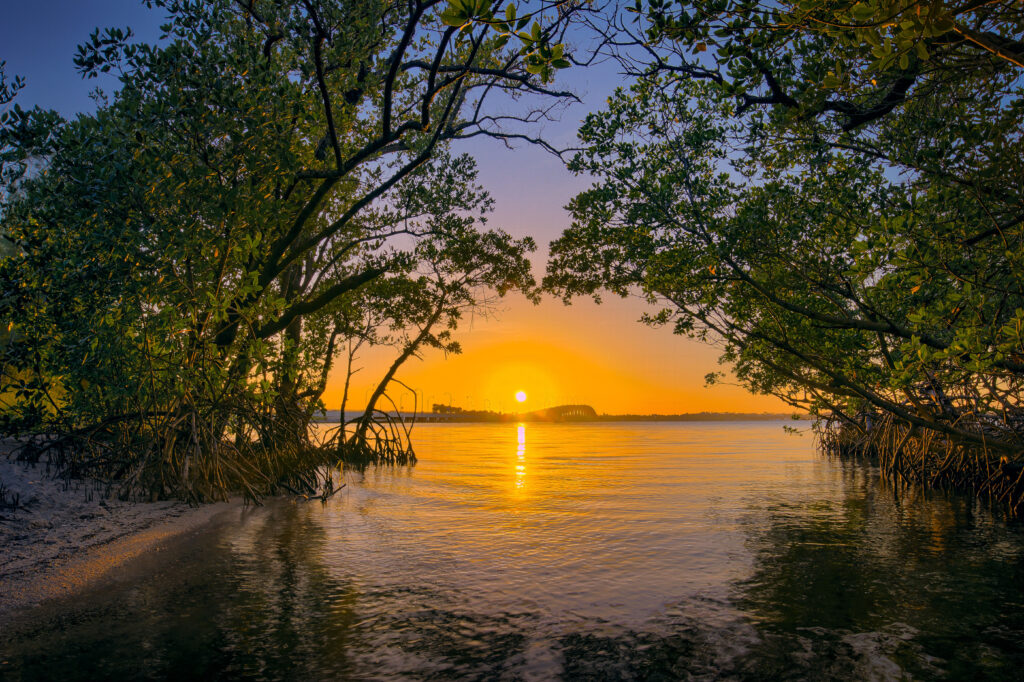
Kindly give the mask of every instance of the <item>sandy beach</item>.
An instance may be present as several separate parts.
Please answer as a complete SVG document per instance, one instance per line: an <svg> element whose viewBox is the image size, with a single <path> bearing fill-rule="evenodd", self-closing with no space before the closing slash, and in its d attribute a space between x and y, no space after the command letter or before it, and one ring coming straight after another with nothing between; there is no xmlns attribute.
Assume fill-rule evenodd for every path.
<svg viewBox="0 0 1024 682"><path fill-rule="evenodd" d="M45 464L29 465L11 460L6 453L0 453L0 479L4 494L0 504L0 615L23 610L48 599L71 594L103 579L114 568L181 534L203 528L218 515L238 506L231 503L212 504L196 508L180 502L137 503L105 498L103 486L93 482L67 482L54 479Z"/></svg>

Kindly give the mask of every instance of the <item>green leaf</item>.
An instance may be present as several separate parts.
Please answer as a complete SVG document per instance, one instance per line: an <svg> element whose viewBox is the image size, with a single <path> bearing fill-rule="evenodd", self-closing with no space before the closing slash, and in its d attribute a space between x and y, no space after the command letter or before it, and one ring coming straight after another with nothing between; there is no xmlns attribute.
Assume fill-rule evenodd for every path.
<svg viewBox="0 0 1024 682"><path fill-rule="evenodd" d="M453 5L449 5L440 15L440 18L443 24L452 27L461 27L470 19L464 10L456 9Z"/></svg>
<svg viewBox="0 0 1024 682"><path fill-rule="evenodd" d="M851 14L856 21L861 22L865 22L872 18L875 12L873 8L863 2L859 2L851 8Z"/></svg>

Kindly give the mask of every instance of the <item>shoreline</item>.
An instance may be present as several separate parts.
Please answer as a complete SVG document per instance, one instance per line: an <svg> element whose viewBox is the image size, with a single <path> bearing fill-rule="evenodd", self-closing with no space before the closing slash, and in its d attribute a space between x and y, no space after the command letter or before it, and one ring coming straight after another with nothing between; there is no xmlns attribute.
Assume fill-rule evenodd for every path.
<svg viewBox="0 0 1024 682"><path fill-rule="evenodd" d="M237 502L224 502L192 507L183 502L170 501L150 503L104 499L102 487L92 482L67 482L53 479L45 464L30 465L10 460L5 452L0 454L0 480L6 489L8 502L14 494L20 498L17 509L0 508L0 616L7 617L29 610L45 601L68 596L100 583L116 569L148 552L155 551L179 536L206 528L219 516L240 506Z"/></svg>
<svg viewBox="0 0 1024 682"><path fill-rule="evenodd" d="M561 418L545 418L533 413L505 413L480 410L456 410L443 412L400 413L407 423L420 424L495 424L540 423L566 424L623 423L728 423L785 421L814 422L813 418L806 414L796 415L781 413L710 413L656 414L597 414L593 416L576 416ZM313 423L322 426L337 426L341 424L339 410L329 410L313 417ZM348 422L359 417L358 413L345 415Z"/></svg>

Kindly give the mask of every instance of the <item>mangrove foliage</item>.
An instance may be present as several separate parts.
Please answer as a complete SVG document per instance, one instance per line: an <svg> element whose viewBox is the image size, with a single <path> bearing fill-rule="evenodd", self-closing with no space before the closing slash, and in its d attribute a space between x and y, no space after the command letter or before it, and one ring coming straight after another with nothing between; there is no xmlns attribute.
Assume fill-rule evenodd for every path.
<svg viewBox="0 0 1024 682"><path fill-rule="evenodd" d="M649 0L615 16L604 30L617 37L610 52L635 79L580 127L581 149L569 167L596 182L572 200L573 225L553 244L546 285L563 296L642 293L662 306L648 321L718 346L743 385L819 416L829 450L877 455L897 481L973 486L1019 512L1024 508L1024 404L1024 140L1024 6L1016 2L950 4L899 0L693 3Z"/></svg>
<svg viewBox="0 0 1024 682"><path fill-rule="evenodd" d="M484 224L492 201L477 184L474 160L449 151L453 141L478 136L511 140L565 96L546 85L561 53L553 38L571 13L557 3L539 3L527 14L470 7L479 24L459 19L457 3L372 1L147 0L167 17L157 44L135 42L129 30L97 30L79 49L74 63L84 76L119 74L117 91L98 95L97 110L66 121L55 113L11 105L20 81L2 81L0 229L6 251L0 263L0 315L8 331L2 349L4 430L26 440L26 456L48 455L65 473L114 481L124 493L211 500L238 491L255 500L270 493L330 494L335 481L328 464L412 460L404 430L378 424L399 365L424 350L459 351L453 333L462 315L514 289L535 297L528 256L535 244ZM310 426L332 371L354 371L351 362L334 365L351 348L390 345L396 358L373 395L365 418L324 442L312 438ZM489 105L498 97L506 104L497 113Z"/></svg>

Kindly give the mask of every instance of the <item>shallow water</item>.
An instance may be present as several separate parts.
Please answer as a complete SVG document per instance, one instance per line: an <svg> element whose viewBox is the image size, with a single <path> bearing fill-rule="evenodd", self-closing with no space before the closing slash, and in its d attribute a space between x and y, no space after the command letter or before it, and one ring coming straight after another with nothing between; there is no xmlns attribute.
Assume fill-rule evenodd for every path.
<svg viewBox="0 0 1024 682"><path fill-rule="evenodd" d="M348 487L327 505L284 503L246 511L217 529L149 559L110 586L42 608L0 635L0 676L16 679L449 679L1020 679L1024 656L1024 532L1000 522L969 499L911 492L896 496L867 467L830 461L816 454L811 435L788 436L780 423L752 423L421 425L414 431L420 463L413 469L382 469L348 477Z"/></svg>

